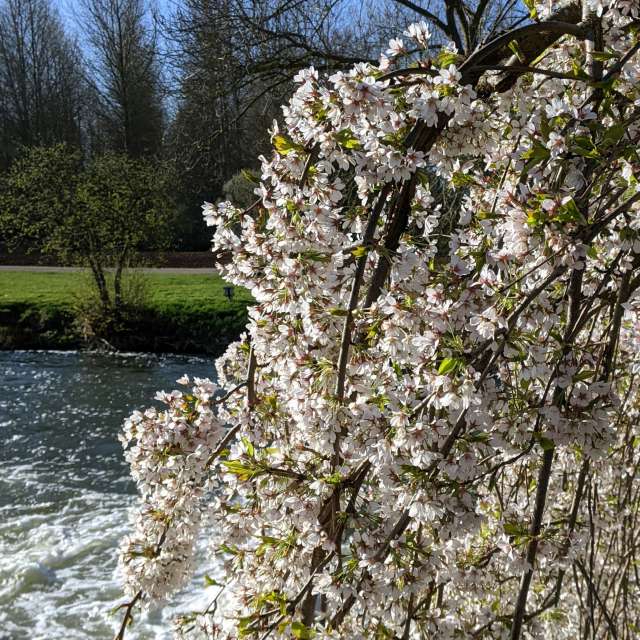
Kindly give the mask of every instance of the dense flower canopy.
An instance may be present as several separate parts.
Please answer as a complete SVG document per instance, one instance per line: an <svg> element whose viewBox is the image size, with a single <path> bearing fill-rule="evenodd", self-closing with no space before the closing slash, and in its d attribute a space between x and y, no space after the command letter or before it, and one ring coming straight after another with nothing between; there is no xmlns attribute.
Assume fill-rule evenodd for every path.
<svg viewBox="0 0 640 640"><path fill-rule="evenodd" d="M377 66L362 64L324 79L312 68L297 74L298 87L273 133L274 157L263 159L258 203L243 212L229 204L205 205L205 218L214 228L214 250L233 254L220 270L228 281L249 288L255 299L246 334L217 361L218 381L182 379L182 391L158 395L165 408L131 416L123 437L143 501L135 532L123 542L121 561L132 605L165 599L191 576L196 537L207 536L212 566L220 566L220 597L182 630L204 629L211 638L634 638L640 630L638 451L639 442L640 268L640 9L636 0L605 0L561 7L549 18L549 2L539 2L534 22L484 45L464 60L452 47L428 59L429 25L415 24L391 43Z"/></svg>

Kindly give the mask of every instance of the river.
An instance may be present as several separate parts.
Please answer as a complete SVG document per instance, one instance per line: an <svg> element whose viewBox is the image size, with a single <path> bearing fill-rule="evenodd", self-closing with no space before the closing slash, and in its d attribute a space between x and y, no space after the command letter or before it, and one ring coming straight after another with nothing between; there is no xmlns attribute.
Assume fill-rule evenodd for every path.
<svg viewBox="0 0 640 640"><path fill-rule="evenodd" d="M116 565L117 543L129 529L128 517L136 502L135 488L130 480L117 435L123 420L132 410L150 405L156 390L175 388L175 380L185 372L203 377L214 376L212 360L182 356L159 356L144 354L102 354L79 352L0 351L0 640L112 639L121 614L109 615L110 610L123 601ZM176 597L173 604L137 620L126 638L141 640L170 638L170 618L178 611L198 608L201 602L188 589Z"/></svg>

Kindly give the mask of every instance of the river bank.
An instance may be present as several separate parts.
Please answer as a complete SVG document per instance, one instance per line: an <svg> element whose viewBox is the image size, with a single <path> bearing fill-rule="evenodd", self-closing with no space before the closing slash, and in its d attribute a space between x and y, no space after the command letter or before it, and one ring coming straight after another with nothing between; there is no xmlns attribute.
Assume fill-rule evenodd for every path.
<svg viewBox="0 0 640 640"><path fill-rule="evenodd" d="M192 353L217 355L244 330L247 319L247 307L253 301L246 290L233 287L231 300L225 294L226 283L214 273L146 273L139 279L140 293L135 308L130 309L105 334L95 333L88 324L87 307L91 305L87 275L78 272L24 271L0 271L0 350L17 349L74 349L101 346L120 350L159 353Z"/></svg>

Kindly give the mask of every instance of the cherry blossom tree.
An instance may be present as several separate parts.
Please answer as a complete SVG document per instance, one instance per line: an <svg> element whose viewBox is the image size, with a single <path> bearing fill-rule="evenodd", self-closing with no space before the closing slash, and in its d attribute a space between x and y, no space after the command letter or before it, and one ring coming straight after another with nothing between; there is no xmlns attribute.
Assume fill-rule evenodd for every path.
<svg viewBox="0 0 640 640"><path fill-rule="evenodd" d="M122 438L143 501L132 534L122 543L121 560L128 597L118 638L123 638L135 608L166 599L193 575L195 540L205 537L219 584L211 606L184 619L179 632L215 638L467 638L636 638L640 628L639 515L640 230L640 8L636 0L587 0L567 3L528 2L532 22L491 39L463 58L453 46L429 57L430 25L420 22L392 41L377 65L362 64L324 79L312 68L297 74L298 87L272 134L274 157L263 159L258 201L244 212L227 203L203 208L218 253L231 252L234 259L218 267L229 281L250 289L256 301L245 334L217 363L218 381L181 379L182 391L158 394L165 407L131 415Z"/></svg>

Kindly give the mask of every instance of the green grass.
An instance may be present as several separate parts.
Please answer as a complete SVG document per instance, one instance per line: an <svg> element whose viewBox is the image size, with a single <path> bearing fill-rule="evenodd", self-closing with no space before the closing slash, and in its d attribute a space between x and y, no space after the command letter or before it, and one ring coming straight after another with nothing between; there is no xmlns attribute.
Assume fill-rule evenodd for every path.
<svg viewBox="0 0 640 640"><path fill-rule="evenodd" d="M203 275L148 273L143 276L147 284L148 305L159 310L181 307L193 309L226 310L234 309L239 306L246 307L252 300L250 294L242 288L234 288L234 295L231 302L225 297L223 287L227 284L218 275L210 274ZM0 305L26 303L47 306L72 306L77 297L87 290L88 278L86 274L77 272L50 272L0 271Z"/></svg>
<svg viewBox="0 0 640 640"><path fill-rule="evenodd" d="M178 305L185 307L201 309L203 306L216 309L224 309L237 308L240 304L243 308L252 303L252 299L248 291L242 288L234 287L232 301L228 300L224 293L223 287L229 285L216 274L202 275L167 275L159 273L151 273L144 276L147 281L151 305L157 308L169 308Z"/></svg>
<svg viewBox="0 0 640 640"><path fill-rule="evenodd" d="M28 272L16 271L0 271L0 305L4 306L25 303L43 306L72 306L74 299L74 292L81 291L85 286L85 276L80 273Z"/></svg>
<svg viewBox="0 0 640 640"><path fill-rule="evenodd" d="M125 348L156 351L161 350L191 351L206 350L218 351L243 330L247 319L247 306L253 302L249 292L242 288L234 288L233 300L228 300L224 293L225 280L214 274L179 274L147 273L143 276L146 294L140 309L134 317L129 317L114 340ZM12 329L13 336L17 326L21 335L38 334L40 340L45 333L54 337L43 341L54 346L62 339L56 336L65 335L64 343L73 343L73 316L79 299L90 295L90 278L86 273L67 272L0 271L0 323Z"/></svg>

